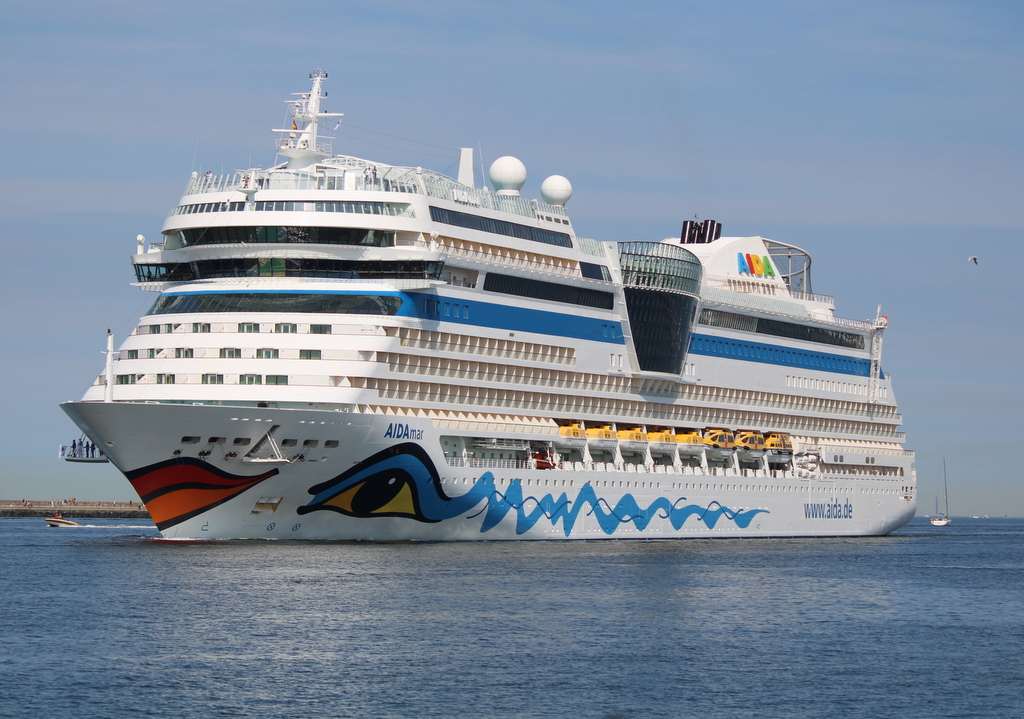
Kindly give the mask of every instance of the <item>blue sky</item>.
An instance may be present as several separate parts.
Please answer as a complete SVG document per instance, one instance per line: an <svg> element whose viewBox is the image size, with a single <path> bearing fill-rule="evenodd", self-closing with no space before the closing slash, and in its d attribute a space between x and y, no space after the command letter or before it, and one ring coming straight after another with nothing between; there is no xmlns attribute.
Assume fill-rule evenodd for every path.
<svg viewBox="0 0 1024 719"><path fill-rule="evenodd" d="M139 232L154 239L193 168L218 172L274 161L269 129L284 120L284 98L305 88L311 70L329 71L327 109L347 113L334 149L350 154L455 173L458 146L480 148L485 164L505 153L522 158L530 174L523 193L536 197L543 177L563 173L575 186L569 209L578 232L601 240L658 239L675 234L687 216L715 217L728 235L761 234L811 251L815 292L836 295L838 315L867 319L879 303L890 318L882 366L893 375L910 446L917 450L922 510L929 510L945 447L954 514L1024 514L1024 486L1018 453L1022 403L1024 188L1024 5L1011 2L543 2L243 2L151 4L128 2L41 2L8 6L0 32L0 85L6 161L0 169L0 240L5 256L2 364L5 379L0 497L131 499L130 486L109 467L78 467L55 461L55 447L77 435L57 404L78 397L102 366L103 335L108 324L121 340L153 298L131 287L129 257Z"/></svg>

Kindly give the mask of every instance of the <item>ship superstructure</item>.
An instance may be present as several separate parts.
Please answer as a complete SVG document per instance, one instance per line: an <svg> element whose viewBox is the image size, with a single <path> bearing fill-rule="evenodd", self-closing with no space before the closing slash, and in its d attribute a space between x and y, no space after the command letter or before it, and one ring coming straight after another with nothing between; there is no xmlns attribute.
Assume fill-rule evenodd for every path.
<svg viewBox="0 0 1024 719"><path fill-rule="evenodd" d="M319 126L341 116L320 111L325 73L316 72L309 91L290 103L290 126L276 131L281 164L221 175L193 173L180 202L164 222L162 242L140 243L132 262L139 287L155 293L155 302L81 399L62 407L135 487L164 536L348 539L464 539L882 535L910 521L916 505L916 481L889 378L880 367L885 317L863 322L836 317L833 298L811 293L810 256L799 248L759 237L723 237L716 221L685 222L680 236L656 242L601 242L577 236L565 209L573 188L561 175L543 181L541 202L519 197L527 172L519 159L500 157L489 169L493 190L475 187L471 150L463 150L458 180L418 167L400 167L333 153Z"/></svg>

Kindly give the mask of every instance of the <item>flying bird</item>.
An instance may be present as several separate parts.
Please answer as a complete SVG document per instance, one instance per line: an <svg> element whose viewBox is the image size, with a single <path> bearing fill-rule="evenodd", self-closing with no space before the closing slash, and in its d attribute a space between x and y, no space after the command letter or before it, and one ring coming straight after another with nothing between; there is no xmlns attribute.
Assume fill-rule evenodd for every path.
<svg viewBox="0 0 1024 719"><path fill-rule="evenodd" d="M973 262L976 266L978 263L978 258L975 256L970 256L968 259L969 262Z"/></svg>

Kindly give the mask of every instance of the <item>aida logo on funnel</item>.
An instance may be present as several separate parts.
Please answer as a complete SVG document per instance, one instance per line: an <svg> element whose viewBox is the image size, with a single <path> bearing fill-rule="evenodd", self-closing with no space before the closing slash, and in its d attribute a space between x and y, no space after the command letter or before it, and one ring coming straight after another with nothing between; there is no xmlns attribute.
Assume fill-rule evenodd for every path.
<svg viewBox="0 0 1024 719"><path fill-rule="evenodd" d="M768 256L760 256L748 254L738 253L738 273L767 277L776 277L776 273Z"/></svg>

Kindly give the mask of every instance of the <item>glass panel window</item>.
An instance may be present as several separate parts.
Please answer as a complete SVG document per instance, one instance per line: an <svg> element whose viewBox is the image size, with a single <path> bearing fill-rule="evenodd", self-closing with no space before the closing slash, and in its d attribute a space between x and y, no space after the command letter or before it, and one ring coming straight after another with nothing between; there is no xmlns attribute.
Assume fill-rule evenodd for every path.
<svg viewBox="0 0 1024 719"><path fill-rule="evenodd" d="M318 360L321 359L321 350L299 350L299 359L314 359Z"/></svg>
<svg viewBox="0 0 1024 719"><path fill-rule="evenodd" d="M193 323L192 327L193 327L192 331L195 333L207 333L211 332L211 325L208 323Z"/></svg>
<svg viewBox="0 0 1024 719"><path fill-rule="evenodd" d="M262 348L256 350L256 358L275 359L279 358L279 350L270 348Z"/></svg>
<svg viewBox="0 0 1024 719"><path fill-rule="evenodd" d="M260 327L259 323L248 323L238 323L238 333L257 333L260 331Z"/></svg>
<svg viewBox="0 0 1024 719"><path fill-rule="evenodd" d="M202 384L223 384L224 380L224 376L221 374L204 374L202 377Z"/></svg>
<svg viewBox="0 0 1024 719"><path fill-rule="evenodd" d="M148 334L157 334L161 333L161 325L149 325L148 328Z"/></svg>
<svg viewBox="0 0 1024 719"><path fill-rule="evenodd" d="M331 325L318 324L310 325L310 333L315 334L331 334L332 329Z"/></svg>
<svg viewBox="0 0 1024 719"><path fill-rule="evenodd" d="M175 348L175 358L194 358L194 352L193 348Z"/></svg>
<svg viewBox="0 0 1024 719"><path fill-rule="evenodd" d="M132 374L127 375L116 375L115 380L116 384L136 384L136 375Z"/></svg>
<svg viewBox="0 0 1024 719"><path fill-rule="evenodd" d="M266 375L266 384L271 385L288 385L288 377L284 375Z"/></svg>
<svg viewBox="0 0 1024 719"><path fill-rule="evenodd" d="M284 312L395 315L402 309L403 299L397 295L372 295L326 294L295 292L239 293L216 293L201 295L167 293L157 300L148 314L167 314L205 312ZM209 324L205 324L203 330L192 330L209 332ZM199 323L194 323L193 327L200 327Z"/></svg>
<svg viewBox="0 0 1024 719"><path fill-rule="evenodd" d="M220 348L220 358L241 358L241 352L240 348Z"/></svg>
<svg viewBox="0 0 1024 719"><path fill-rule="evenodd" d="M262 384L262 375L247 374L243 374L239 376L239 384L252 385L258 385Z"/></svg>
<svg viewBox="0 0 1024 719"><path fill-rule="evenodd" d="M152 359L156 358L158 353L160 350L153 348L151 348L147 350L147 358Z"/></svg>
<svg viewBox="0 0 1024 719"><path fill-rule="evenodd" d="M138 350L127 350L127 359L138 359L139 355L139 354Z"/></svg>
<svg viewBox="0 0 1024 719"><path fill-rule="evenodd" d="M157 374L157 384L175 384L175 374Z"/></svg>
<svg viewBox="0 0 1024 719"><path fill-rule="evenodd" d="M275 333L297 333L297 325L290 323L279 323L275 325Z"/></svg>

